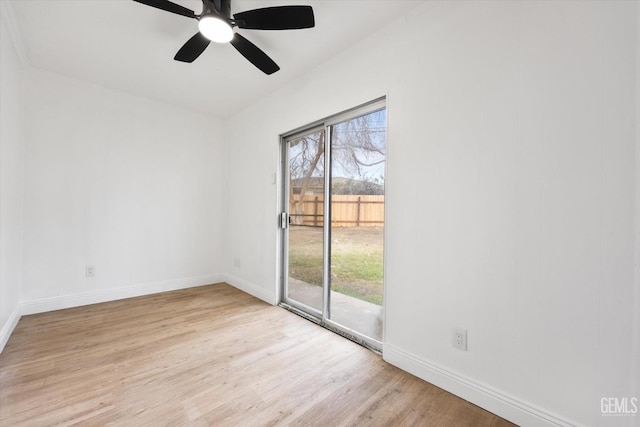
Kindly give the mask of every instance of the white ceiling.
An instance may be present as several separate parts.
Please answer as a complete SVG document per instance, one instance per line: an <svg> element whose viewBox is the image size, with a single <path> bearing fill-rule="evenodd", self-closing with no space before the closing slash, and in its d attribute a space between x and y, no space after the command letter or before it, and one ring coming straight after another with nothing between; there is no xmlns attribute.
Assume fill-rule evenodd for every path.
<svg viewBox="0 0 640 427"><path fill-rule="evenodd" d="M305 30L277 31L238 30L241 34L265 51L282 69L268 77L247 61L229 44L212 44L192 65L173 61L174 54L197 30L197 21L163 11L129 0L11 0L30 65L131 93L220 117L228 117L318 65L419 4L416 0L232 0L232 13L262 7L292 4L307 4L313 6L316 22L316 28ZM174 2L200 13L202 6L201 0L174 0Z"/></svg>

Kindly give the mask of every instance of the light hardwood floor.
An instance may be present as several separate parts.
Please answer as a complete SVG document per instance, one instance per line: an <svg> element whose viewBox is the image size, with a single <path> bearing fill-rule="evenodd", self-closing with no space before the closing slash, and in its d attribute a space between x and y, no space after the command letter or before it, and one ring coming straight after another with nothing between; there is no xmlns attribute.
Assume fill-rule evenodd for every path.
<svg viewBox="0 0 640 427"><path fill-rule="evenodd" d="M252 426L295 425L339 426L346 425L384 426L507 426L512 424L386 363L377 355L281 308L268 305L225 284L214 285L22 317L0 358L0 426L97 425L166 426Z"/></svg>

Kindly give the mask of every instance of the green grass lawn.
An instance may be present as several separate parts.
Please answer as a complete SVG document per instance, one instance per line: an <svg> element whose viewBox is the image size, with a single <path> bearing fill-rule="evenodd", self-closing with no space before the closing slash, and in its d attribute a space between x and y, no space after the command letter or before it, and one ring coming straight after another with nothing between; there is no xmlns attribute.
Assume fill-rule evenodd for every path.
<svg viewBox="0 0 640 427"><path fill-rule="evenodd" d="M383 290L383 229L379 227L336 227L332 229L331 286L332 290L382 306ZM289 276L313 285L322 286L322 228L293 226L289 229L290 233L289 250Z"/></svg>

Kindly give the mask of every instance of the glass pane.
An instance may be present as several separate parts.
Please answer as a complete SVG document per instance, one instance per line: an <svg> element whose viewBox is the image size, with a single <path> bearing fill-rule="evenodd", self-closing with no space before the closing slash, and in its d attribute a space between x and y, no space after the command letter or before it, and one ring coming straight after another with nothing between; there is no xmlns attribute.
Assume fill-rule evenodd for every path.
<svg viewBox="0 0 640 427"><path fill-rule="evenodd" d="M289 209L290 220L289 231L288 298L322 311L323 285L324 183L324 164L325 134L323 129L288 141L289 159Z"/></svg>
<svg viewBox="0 0 640 427"><path fill-rule="evenodd" d="M382 341L383 265L384 201L384 172L386 145L386 110L384 109L342 122L332 127L331 153L331 236L330 317L333 321L377 340Z"/></svg>

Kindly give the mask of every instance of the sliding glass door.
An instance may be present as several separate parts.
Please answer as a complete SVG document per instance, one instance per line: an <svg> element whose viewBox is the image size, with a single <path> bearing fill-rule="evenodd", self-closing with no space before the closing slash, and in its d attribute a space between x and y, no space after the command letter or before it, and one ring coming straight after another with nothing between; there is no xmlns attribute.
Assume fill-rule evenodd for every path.
<svg viewBox="0 0 640 427"><path fill-rule="evenodd" d="M300 311L327 327L333 329L380 351L382 339L384 258L384 170L386 150L386 112L384 101L378 101L339 115L316 125L283 137L283 208L281 219L283 248L282 259L282 302L286 307Z"/></svg>
<svg viewBox="0 0 640 427"><path fill-rule="evenodd" d="M286 299L294 302L304 310L320 315L323 310L323 286L325 274L324 257L324 207L323 203L325 188L325 129L321 128L304 132L286 140L285 147L287 154L287 211L282 215L287 237L287 276Z"/></svg>

